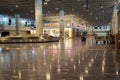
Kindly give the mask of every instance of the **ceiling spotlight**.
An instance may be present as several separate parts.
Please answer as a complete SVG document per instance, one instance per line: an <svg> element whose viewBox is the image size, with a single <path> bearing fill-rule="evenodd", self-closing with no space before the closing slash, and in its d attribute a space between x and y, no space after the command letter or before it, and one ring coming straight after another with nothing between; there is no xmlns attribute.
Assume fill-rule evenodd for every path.
<svg viewBox="0 0 120 80"><path fill-rule="evenodd" d="M104 12L104 10L101 11Z"/></svg>
<svg viewBox="0 0 120 80"><path fill-rule="evenodd" d="M74 9L71 10L74 11Z"/></svg>
<svg viewBox="0 0 120 80"><path fill-rule="evenodd" d="M96 20L98 20L98 17L96 17Z"/></svg>
<svg viewBox="0 0 120 80"><path fill-rule="evenodd" d="M18 8L18 5L14 6L17 8Z"/></svg>
<svg viewBox="0 0 120 80"><path fill-rule="evenodd" d="M103 6L100 7L103 8Z"/></svg>
<svg viewBox="0 0 120 80"><path fill-rule="evenodd" d="M86 11L89 12L89 10Z"/></svg>
<svg viewBox="0 0 120 80"><path fill-rule="evenodd" d="M28 13L25 14L28 15Z"/></svg>
<svg viewBox="0 0 120 80"><path fill-rule="evenodd" d="M93 13L90 13L90 15L93 15Z"/></svg>
<svg viewBox="0 0 120 80"><path fill-rule="evenodd" d="M60 8L55 8L57 10Z"/></svg>
<svg viewBox="0 0 120 80"><path fill-rule="evenodd" d="M45 2L44 1L44 5L47 5L49 3Z"/></svg>
<svg viewBox="0 0 120 80"><path fill-rule="evenodd" d="M47 12L50 13L50 11Z"/></svg>
<svg viewBox="0 0 120 80"><path fill-rule="evenodd" d="M13 11L13 9L10 10Z"/></svg>
<svg viewBox="0 0 120 80"><path fill-rule="evenodd" d="M84 16L82 15L81 15L82 17Z"/></svg>
<svg viewBox="0 0 120 80"><path fill-rule="evenodd" d="M87 7L87 5L83 5L83 7Z"/></svg>
<svg viewBox="0 0 120 80"><path fill-rule="evenodd" d="M33 12L33 10L30 11Z"/></svg>

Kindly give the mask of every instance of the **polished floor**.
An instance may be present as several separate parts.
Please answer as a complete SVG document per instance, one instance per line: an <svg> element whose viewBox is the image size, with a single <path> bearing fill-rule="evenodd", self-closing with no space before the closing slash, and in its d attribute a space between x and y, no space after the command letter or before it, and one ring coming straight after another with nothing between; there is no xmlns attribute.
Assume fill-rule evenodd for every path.
<svg viewBox="0 0 120 80"><path fill-rule="evenodd" d="M25 44L0 44L0 80L120 80L120 51L115 49L114 45L110 44L96 44L92 37L89 37L86 42L82 42L80 38L70 39L61 40L60 42L46 43L37 43L31 44L33 43Z"/></svg>

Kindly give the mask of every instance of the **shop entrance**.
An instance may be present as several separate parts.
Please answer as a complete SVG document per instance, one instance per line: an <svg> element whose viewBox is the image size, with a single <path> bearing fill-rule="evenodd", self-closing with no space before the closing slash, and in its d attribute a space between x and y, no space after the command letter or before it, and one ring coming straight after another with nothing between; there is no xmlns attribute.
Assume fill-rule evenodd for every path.
<svg viewBox="0 0 120 80"><path fill-rule="evenodd" d="M1 37L4 37L9 35L9 32L1 32Z"/></svg>

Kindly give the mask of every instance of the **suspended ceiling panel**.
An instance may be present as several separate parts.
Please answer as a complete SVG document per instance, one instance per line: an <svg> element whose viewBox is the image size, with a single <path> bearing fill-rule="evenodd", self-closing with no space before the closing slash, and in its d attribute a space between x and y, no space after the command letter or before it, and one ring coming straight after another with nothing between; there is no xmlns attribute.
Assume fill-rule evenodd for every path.
<svg viewBox="0 0 120 80"><path fill-rule="evenodd" d="M43 16L58 15L60 9L63 9L65 11L65 15L78 15L76 16L81 17L85 19L91 23L94 24L108 24L111 20L113 12L114 5L116 5L117 1L118 0L55 0L47 1L43 0ZM20 17L26 18L30 18L34 19L35 17L35 13L34 15L35 11L34 9L35 0L0 0L0 14L11 15L13 16L18 13L22 16Z"/></svg>

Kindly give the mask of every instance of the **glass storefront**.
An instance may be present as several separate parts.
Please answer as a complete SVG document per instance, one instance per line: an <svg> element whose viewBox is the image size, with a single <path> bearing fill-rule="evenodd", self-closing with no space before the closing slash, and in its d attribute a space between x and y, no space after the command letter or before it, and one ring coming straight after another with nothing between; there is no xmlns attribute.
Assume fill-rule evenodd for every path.
<svg viewBox="0 0 120 80"><path fill-rule="evenodd" d="M60 36L60 24L58 23L46 23L44 24L43 33L45 31L48 35L58 37ZM65 37L72 37L72 28L70 28L70 25L68 23L66 24L64 29L65 33L64 32Z"/></svg>

